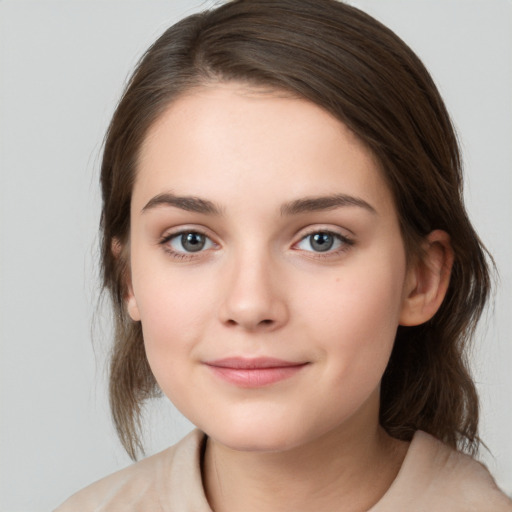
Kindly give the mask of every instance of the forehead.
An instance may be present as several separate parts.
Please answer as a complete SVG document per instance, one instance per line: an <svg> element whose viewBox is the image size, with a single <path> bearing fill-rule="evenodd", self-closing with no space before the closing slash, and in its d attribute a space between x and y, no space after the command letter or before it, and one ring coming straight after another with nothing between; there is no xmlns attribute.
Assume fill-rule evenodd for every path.
<svg viewBox="0 0 512 512"><path fill-rule="evenodd" d="M195 89L174 101L149 130L140 152L133 201L139 204L157 194L171 190L176 193L219 199L220 203L256 197L255 204L276 204L306 196L340 193L364 196L378 205L389 207L391 197L378 163L370 150L341 122L325 110L311 102L279 92L265 91L234 83L222 83Z"/></svg>

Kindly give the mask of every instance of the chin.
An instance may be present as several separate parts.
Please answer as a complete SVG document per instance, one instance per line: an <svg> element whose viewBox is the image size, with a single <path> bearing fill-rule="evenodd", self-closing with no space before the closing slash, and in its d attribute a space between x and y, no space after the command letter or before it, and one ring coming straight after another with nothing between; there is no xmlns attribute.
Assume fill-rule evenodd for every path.
<svg viewBox="0 0 512 512"><path fill-rule="evenodd" d="M252 433L238 432L231 434L226 432L219 436L215 437L211 436L216 441L233 450L248 452L280 452L288 450L301 443L296 443L290 442L290 439L285 436L280 436L275 433L268 435L261 435L261 433Z"/></svg>
<svg viewBox="0 0 512 512"><path fill-rule="evenodd" d="M312 434L298 429L297 424L293 425L284 425L274 422L270 422L266 424L259 422L253 420L250 424L231 422L229 425L225 424L220 425L216 428L209 425L202 429L211 439L233 450L248 452L280 452L289 450L295 447L311 441Z"/></svg>

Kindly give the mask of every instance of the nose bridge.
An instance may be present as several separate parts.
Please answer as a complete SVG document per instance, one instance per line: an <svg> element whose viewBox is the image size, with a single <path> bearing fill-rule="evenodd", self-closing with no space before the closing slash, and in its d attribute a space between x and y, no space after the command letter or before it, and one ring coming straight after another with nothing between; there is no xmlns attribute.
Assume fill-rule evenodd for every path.
<svg viewBox="0 0 512 512"><path fill-rule="evenodd" d="M286 321L287 315L287 309L284 298L284 291L278 280L279 272L278 263L269 249L253 243L240 247L233 251L230 259L226 262L227 270L224 299L221 312L222 321L231 325L237 325L249 330L260 328L270 329L278 327Z"/></svg>

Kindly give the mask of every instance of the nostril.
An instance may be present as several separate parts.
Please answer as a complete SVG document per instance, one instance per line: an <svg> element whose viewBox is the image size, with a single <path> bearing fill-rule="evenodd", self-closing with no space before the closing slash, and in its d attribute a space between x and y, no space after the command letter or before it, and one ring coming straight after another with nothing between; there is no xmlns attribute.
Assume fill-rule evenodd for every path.
<svg viewBox="0 0 512 512"><path fill-rule="evenodd" d="M270 319L265 319L258 322L252 323L252 327L246 322L238 322L237 320L233 319L228 319L226 322L227 325L232 327L240 325L244 325L249 328L254 328L274 325L274 320Z"/></svg>

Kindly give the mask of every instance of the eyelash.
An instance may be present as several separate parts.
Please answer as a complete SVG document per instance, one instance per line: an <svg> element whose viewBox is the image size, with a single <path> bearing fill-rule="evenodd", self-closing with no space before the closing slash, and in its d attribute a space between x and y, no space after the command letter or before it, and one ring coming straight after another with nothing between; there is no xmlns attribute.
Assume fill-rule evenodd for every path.
<svg viewBox="0 0 512 512"><path fill-rule="evenodd" d="M302 236L299 242L295 243L294 246L313 236L313 235L320 234L329 235L341 243L340 247L334 250L329 249L324 252L318 251L303 251L313 254L312 258L319 259L323 259L340 256L340 255L349 250L349 248L355 244L355 242L352 238L335 231L327 229L318 229L318 228L308 232Z"/></svg>
<svg viewBox="0 0 512 512"><path fill-rule="evenodd" d="M354 245L355 241L351 238L329 229L315 229L302 236L299 241L294 244L294 247L301 243L313 235L322 234L331 236L341 243L340 247L334 250L327 249L325 252L319 251L302 251L313 254L312 258L323 259L338 256L347 251L350 247ZM166 253L170 255L173 259L180 261L189 261L205 251L202 249L196 252L183 252L172 249L169 243L172 240L187 234L195 234L203 236L214 245L216 245L206 233L198 229L188 229L164 235L158 242L163 248Z"/></svg>
<svg viewBox="0 0 512 512"><path fill-rule="evenodd" d="M206 233L196 228L194 229L186 229L168 234L164 235L159 241L159 245L161 245L166 253L170 255L174 259L180 261L188 261L196 257L196 255L200 254L205 251L201 250L197 251L197 253L191 252L185 252L177 251L172 248L169 243L172 240L184 235L191 234L195 234L203 236L213 244L216 245Z"/></svg>

